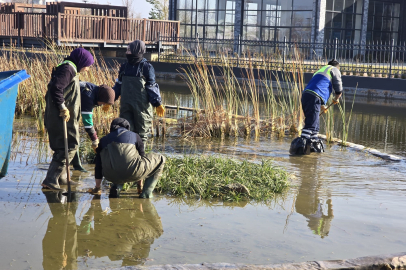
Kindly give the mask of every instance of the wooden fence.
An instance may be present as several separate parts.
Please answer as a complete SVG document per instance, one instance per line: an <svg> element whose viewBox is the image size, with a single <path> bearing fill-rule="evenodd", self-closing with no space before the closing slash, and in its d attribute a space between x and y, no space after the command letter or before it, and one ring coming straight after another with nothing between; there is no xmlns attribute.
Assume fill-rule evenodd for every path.
<svg viewBox="0 0 406 270"><path fill-rule="evenodd" d="M83 43L125 44L137 39L143 40L147 44L153 44L157 43L160 35L167 37L173 37L173 40L165 38L163 44L172 45L176 44L179 36L179 31L180 25L179 21L166 21L143 19L130 19L117 17L78 15L58 13L57 15L50 15L43 13L14 13L4 14L0 14L0 38L21 38L22 43L25 38L47 38L60 43Z"/></svg>

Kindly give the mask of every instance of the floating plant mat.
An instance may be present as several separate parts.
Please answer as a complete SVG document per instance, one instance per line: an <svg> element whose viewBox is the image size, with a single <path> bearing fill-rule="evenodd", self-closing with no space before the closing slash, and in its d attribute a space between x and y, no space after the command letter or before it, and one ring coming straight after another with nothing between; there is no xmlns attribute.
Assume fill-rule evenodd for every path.
<svg viewBox="0 0 406 270"><path fill-rule="evenodd" d="M289 185L289 173L283 169L273 164L271 160L264 160L259 164L246 161L239 161L227 158L220 157L196 156L187 156L183 157L167 158L163 175L155 190L162 193L166 193L177 196L197 196L203 199L208 199L217 198L226 201L237 201L243 199L251 199L259 201L266 201L273 198L276 193L282 193Z"/></svg>

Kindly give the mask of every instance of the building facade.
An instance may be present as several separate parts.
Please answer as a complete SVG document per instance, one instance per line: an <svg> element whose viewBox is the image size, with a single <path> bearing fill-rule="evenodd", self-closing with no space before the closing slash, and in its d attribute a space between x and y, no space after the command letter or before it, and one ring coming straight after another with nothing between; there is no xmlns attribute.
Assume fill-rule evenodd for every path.
<svg viewBox="0 0 406 270"><path fill-rule="evenodd" d="M406 23L400 14L406 11L406 0L170 0L170 6L169 19L181 21L180 37L195 38L197 33L200 38L217 39L234 39L240 36L242 40L283 41L286 36L287 41L296 42L310 42L321 43L328 42L337 38L341 41L356 44L364 44L368 42L388 42L393 39L398 44L405 41Z"/></svg>

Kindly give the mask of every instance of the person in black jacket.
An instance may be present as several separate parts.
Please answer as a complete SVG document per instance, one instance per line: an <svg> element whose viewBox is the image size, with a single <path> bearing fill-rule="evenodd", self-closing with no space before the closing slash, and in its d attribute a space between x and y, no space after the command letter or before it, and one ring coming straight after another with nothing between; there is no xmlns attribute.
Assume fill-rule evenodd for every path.
<svg viewBox="0 0 406 270"><path fill-rule="evenodd" d="M109 134L102 138L96 151L95 179L96 187L89 191L94 194L100 194L102 178L104 177L115 185L112 189L116 188L120 189L124 183L133 182L138 182L146 178L140 197L141 198L153 198L152 193L163 171L164 165L166 160L164 156L153 153L145 154L144 145L140 136L136 133L130 131L130 125L128 121L122 118L117 118L112 121Z"/></svg>
<svg viewBox="0 0 406 270"><path fill-rule="evenodd" d="M145 42L136 40L129 44L127 50L126 55L128 61L121 66L119 72L119 76L113 89L116 91L116 100L121 94L120 113L120 117L125 119L130 123L131 131L139 134L144 143L147 141L148 135L152 126L152 120L153 116L152 107L156 107L156 112L158 116L163 117L165 112L161 99L159 87L155 80L155 71L153 67L143 56L146 51Z"/></svg>
<svg viewBox="0 0 406 270"><path fill-rule="evenodd" d="M107 85L102 85L98 86L89 82L80 81L81 101L81 110L82 122L87 133L92 142L92 147L95 152L97 147L98 147L99 141L96 130L94 129L93 122L93 110L95 107L102 106L102 111L107 112L110 106L114 104L115 98L115 91ZM80 160L78 152L72 161L73 168L80 171L85 172L87 171L82 167Z"/></svg>
<svg viewBox="0 0 406 270"><path fill-rule="evenodd" d="M67 121L68 148L70 163L76 153L79 143L80 136L79 131L80 107L81 108L79 78L78 73L87 71L94 62L92 54L88 51L82 48L77 48L71 52L70 56L67 58L53 70L46 95L46 105L44 121L45 126L48 132L50 146L54 153L45 179L42 183L43 188L58 190L62 190L60 185L66 185L67 177L65 172L63 172L66 160L65 154L63 121Z"/></svg>

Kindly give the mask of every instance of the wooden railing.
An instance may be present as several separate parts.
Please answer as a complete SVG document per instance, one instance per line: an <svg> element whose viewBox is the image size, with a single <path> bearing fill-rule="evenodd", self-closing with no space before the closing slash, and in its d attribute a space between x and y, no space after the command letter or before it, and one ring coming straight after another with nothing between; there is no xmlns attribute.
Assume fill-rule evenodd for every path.
<svg viewBox="0 0 406 270"><path fill-rule="evenodd" d="M164 21L144 19L130 19L115 17L89 16L65 14L59 13L56 15L48 15L44 13L13 13L9 14L0 14L0 37L45 38L53 39L60 42L87 43L127 43L137 39L143 40L146 44L157 43L160 35L167 37L174 37L173 42L169 38L165 43L174 43L178 39L180 24L178 21Z"/></svg>

